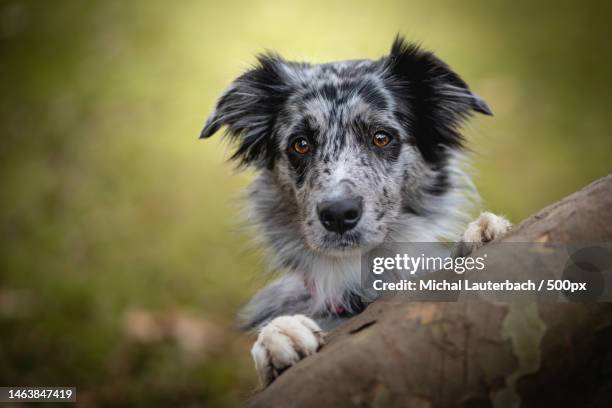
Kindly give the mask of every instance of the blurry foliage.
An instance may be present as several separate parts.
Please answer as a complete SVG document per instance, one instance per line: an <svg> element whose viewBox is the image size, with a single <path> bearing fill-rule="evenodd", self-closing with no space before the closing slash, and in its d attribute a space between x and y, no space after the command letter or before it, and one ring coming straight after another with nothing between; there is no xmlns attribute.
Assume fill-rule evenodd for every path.
<svg viewBox="0 0 612 408"><path fill-rule="evenodd" d="M132 405L236 405L253 389L255 381L248 353L249 338L236 334L232 324L236 310L262 282L263 259L239 227L237 199L251 174L233 174L226 147L217 137L205 142L196 140L200 127L223 88L254 61L253 54L269 47L289 58L316 62L377 56L385 54L396 31L436 51L491 105L497 116L476 119L465 129L475 153L476 180L486 207L518 220L612 170L611 104L611 2L393 1L222 1L58 1L0 1L0 123L2 128L0 210L0 383L4 385L77 385L81 405L121 403ZM223 334L211 352L187 357L175 335L159 335L146 342L147 316L140 335L124 329L135 308L155 316L199 316L194 328Z"/></svg>

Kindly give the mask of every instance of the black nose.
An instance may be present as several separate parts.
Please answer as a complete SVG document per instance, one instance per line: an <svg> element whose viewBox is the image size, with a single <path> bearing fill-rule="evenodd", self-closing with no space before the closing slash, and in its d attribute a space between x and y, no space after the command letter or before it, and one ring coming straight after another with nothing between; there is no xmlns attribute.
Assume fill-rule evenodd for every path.
<svg viewBox="0 0 612 408"><path fill-rule="evenodd" d="M317 205L317 209L320 221L327 230L342 234L344 232L350 230L356 226L360 219L362 214L362 198L344 198L336 200L323 202Z"/></svg>

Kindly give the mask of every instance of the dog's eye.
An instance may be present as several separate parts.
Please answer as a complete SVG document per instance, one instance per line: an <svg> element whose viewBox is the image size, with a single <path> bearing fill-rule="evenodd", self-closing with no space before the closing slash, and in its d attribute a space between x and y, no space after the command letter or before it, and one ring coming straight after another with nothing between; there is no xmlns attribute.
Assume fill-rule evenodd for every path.
<svg viewBox="0 0 612 408"><path fill-rule="evenodd" d="M381 148L386 146L387 145L391 142L391 136L383 132L376 132L373 138L373 144L377 147Z"/></svg>
<svg viewBox="0 0 612 408"><path fill-rule="evenodd" d="M311 148L310 144L307 139L303 138L298 138L293 144L292 146L293 150L299 154L304 155L310 152Z"/></svg>

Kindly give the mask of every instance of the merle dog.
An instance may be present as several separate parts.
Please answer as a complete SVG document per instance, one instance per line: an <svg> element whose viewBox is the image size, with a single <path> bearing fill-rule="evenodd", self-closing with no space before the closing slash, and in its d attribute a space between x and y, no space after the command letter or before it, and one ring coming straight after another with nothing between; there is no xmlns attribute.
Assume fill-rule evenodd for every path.
<svg viewBox="0 0 612 408"><path fill-rule="evenodd" d="M423 242L461 240L474 247L506 233L511 224L502 217L485 212L461 234L468 221L466 211L477 195L464 168L465 142L459 130L462 123L474 112L491 115L491 110L449 66L432 54L397 37L389 54L377 60L359 60L318 64L289 62L275 54L260 55L256 66L236 79L220 98L200 135L205 139L225 125L229 136L238 146L233 158L258 170L249 192L250 219L261 228L259 234L270 252L273 269L285 272L252 299L243 313L244 326L260 331L252 353L261 384L266 386L285 369L318 350L324 340L324 332L362 309L360 281L360 256L384 242Z"/></svg>

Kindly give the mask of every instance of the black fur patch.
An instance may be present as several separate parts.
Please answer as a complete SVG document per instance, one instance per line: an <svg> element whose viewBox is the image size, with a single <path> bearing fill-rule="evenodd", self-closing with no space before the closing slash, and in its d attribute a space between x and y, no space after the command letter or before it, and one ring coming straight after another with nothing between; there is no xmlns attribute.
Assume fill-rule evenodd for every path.
<svg viewBox="0 0 612 408"><path fill-rule="evenodd" d="M401 38L397 37L387 58L383 59L383 63L387 65L389 73L387 83L397 99L400 103L395 113L399 121L407 125L407 132L416 137L416 144L426 161L434 163L445 159L447 148L463 148L464 140L459 130L461 123L470 116L473 111L490 114L491 112L482 99L473 94L465 82L447 65L432 53L421 50L417 45L404 42Z"/></svg>
<svg viewBox="0 0 612 408"><path fill-rule="evenodd" d="M258 55L258 65L238 78L220 99L217 104L215 111L208 119L200 137L204 138L211 137L222 125L227 125L229 136L238 141L239 145L232 158L244 165L255 164L260 167L272 168L277 150L277 143L274 136L276 120L292 90L283 71L282 64L289 64L277 55L273 54Z"/></svg>

